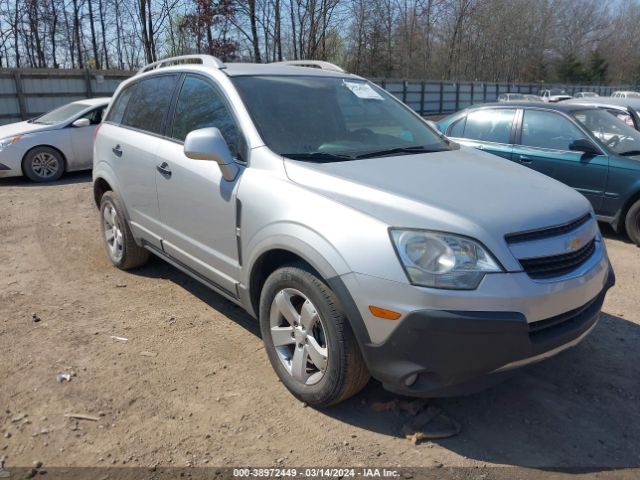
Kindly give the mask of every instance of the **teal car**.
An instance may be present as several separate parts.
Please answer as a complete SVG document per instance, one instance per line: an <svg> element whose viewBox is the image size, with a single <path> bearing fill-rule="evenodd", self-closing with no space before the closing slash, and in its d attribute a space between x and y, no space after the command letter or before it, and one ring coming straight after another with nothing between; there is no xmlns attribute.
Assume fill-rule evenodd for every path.
<svg viewBox="0 0 640 480"><path fill-rule="evenodd" d="M442 119L436 126L441 132L458 143L500 156L549 176L574 188L589 199L599 220L611 224L616 231L626 231L632 241L640 247L640 133L603 109L582 105L560 103L556 104L535 104L522 102L508 104L502 103L486 104L469 108Z"/></svg>

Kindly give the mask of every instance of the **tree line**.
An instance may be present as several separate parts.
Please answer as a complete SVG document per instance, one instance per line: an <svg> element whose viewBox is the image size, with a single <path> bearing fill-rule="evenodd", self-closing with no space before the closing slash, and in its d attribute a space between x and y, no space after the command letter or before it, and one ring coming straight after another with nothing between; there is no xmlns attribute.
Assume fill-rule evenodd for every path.
<svg viewBox="0 0 640 480"><path fill-rule="evenodd" d="M640 28L640 0L0 0L0 67L125 69L130 70L164 57L192 53L210 53L229 61L271 62L286 59L320 59L335 62L352 72L371 77L382 77L512 82L624 83L633 84L640 82Z"/></svg>

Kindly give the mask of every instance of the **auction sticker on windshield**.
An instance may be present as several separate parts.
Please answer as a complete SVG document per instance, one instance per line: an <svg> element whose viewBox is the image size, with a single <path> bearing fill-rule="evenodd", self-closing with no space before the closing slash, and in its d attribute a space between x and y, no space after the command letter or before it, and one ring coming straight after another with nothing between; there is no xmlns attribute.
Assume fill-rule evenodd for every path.
<svg viewBox="0 0 640 480"><path fill-rule="evenodd" d="M355 82L351 81L343 80L343 84L354 94L358 97L362 99L368 99L383 100L383 97L376 92L368 83L362 82Z"/></svg>

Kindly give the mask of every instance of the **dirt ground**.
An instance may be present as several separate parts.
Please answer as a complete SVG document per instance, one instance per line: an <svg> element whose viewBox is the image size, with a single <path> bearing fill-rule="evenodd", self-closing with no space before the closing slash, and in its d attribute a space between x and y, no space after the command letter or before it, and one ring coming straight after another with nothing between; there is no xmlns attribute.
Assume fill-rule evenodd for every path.
<svg viewBox="0 0 640 480"><path fill-rule="evenodd" d="M280 385L265 355L256 323L243 311L157 258L139 270L126 273L111 267L100 241L89 173L71 175L52 185L35 185L21 179L0 179L0 458L5 457L5 468L43 462L46 467L65 466L318 466L461 466L483 469L495 465L530 467L551 472L577 467L594 472L607 468L640 467L640 249L603 227L609 252L617 277L617 285L608 294L601 323L581 345L546 362L522 370L510 380L481 394L433 402L462 424L462 434L450 439L413 445L399 433L409 414L398 411L375 412L371 404L395 398L374 381L361 393L340 406L320 411L303 406ZM55 376L62 371L76 373L70 382L59 383ZM83 414L97 417L99 421L73 420L64 414ZM111 337L127 337L126 343Z"/></svg>

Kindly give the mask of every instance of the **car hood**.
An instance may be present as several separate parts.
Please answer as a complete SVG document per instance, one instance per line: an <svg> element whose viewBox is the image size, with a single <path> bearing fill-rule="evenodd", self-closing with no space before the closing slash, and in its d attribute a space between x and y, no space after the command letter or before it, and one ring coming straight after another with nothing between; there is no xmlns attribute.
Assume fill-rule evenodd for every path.
<svg viewBox="0 0 640 480"><path fill-rule="evenodd" d="M31 123L26 121L16 123L0 126L0 138L4 138L15 135L29 133L37 131L48 130L55 129L59 125L45 125L41 124Z"/></svg>
<svg viewBox="0 0 640 480"><path fill-rule="evenodd" d="M285 170L292 181L376 218L391 226L440 230L472 236L488 243L504 239L505 234L554 226L574 220L591 210L590 204L583 196L563 184L539 173L496 156L462 146L460 150L327 163L314 163L285 159Z"/></svg>

